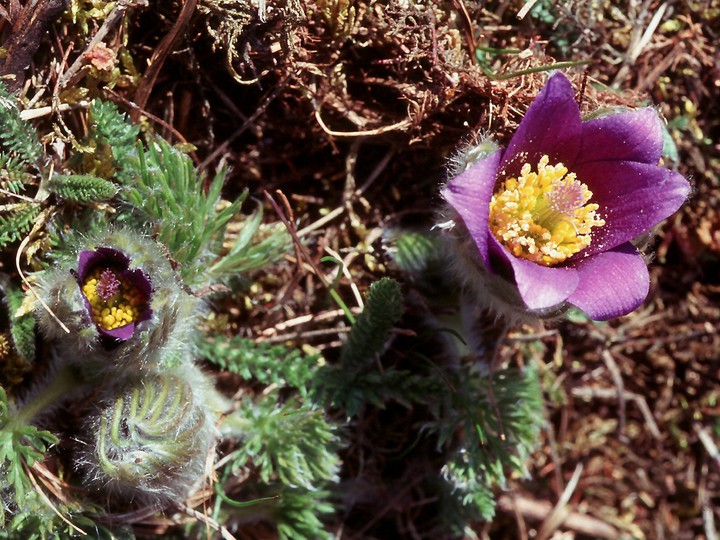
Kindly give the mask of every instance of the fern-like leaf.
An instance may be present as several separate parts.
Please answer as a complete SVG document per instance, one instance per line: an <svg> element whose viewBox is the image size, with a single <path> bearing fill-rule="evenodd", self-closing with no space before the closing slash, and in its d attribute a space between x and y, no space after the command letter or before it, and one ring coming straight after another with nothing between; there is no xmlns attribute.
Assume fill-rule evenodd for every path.
<svg viewBox="0 0 720 540"><path fill-rule="evenodd" d="M492 393L494 400L490 399L489 378L478 373L474 366L464 366L456 375L453 381L453 391L442 400L447 406L441 413L437 423L432 425L431 430L438 432L439 448L449 448L459 431L464 435L458 448L450 448L452 452L444 471L447 479L462 493L464 505L472 505L483 519L490 519L494 511L494 504L490 498L492 486L504 487L507 471L525 474L525 462L538 441L543 418L543 405L542 392L536 368L528 367L523 370L507 369L495 373L492 379Z"/></svg>
<svg viewBox="0 0 720 540"><path fill-rule="evenodd" d="M239 274L263 268L279 258L290 246L290 237L285 227L278 224L263 227L262 222L262 206L250 216L243 219L240 224L232 223L233 228L239 228L238 233L231 238L232 243L230 249L219 258L205 273L208 279L221 282Z"/></svg>
<svg viewBox="0 0 720 540"><path fill-rule="evenodd" d="M357 319L342 350L339 363L335 365L327 365L320 369L314 379L314 399L344 409L348 416L353 416L359 413L362 407L368 402L381 409L388 400L394 400L407 405L427 395L428 387L423 378L402 370L389 368L380 373L374 366L376 357L382 353L393 325L402 317L402 296L399 283L388 278L383 278L371 286L364 310Z"/></svg>
<svg viewBox="0 0 720 540"><path fill-rule="evenodd" d="M222 336L215 336L210 339L203 339L198 344L199 353L222 369L239 375L247 380L255 380L265 385L275 384L279 387L290 387L299 390L303 396L318 365L318 356L305 356L299 350L288 348L282 345L271 345L263 343L256 343L249 339L239 336L228 337Z"/></svg>
<svg viewBox="0 0 720 540"><path fill-rule="evenodd" d="M291 399L281 404L277 403L276 394L265 396L257 402L245 401L238 410L227 417L220 429L226 438L237 438L241 443L230 457L233 470L251 465L257 470L264 483L279 482L286 486L312 489L328 481L336 479L339 463L336 451L339 445L339 440L335 432L336 428L327 422L323 410L315 407L308 402Z"/></svg>
<svg viewBox="0 0 720 540"><path fill-rule="evenodd" d="M138 174L131 186L121 192L121 197L142 211L145 220L149 219L157 224L158 241L165 245L180 266L179 273L190 284L204 283L206 279L204 273L213 255L212 248L224 232L226 225L239 210L246 195L235 202L218 210L222 186L224 182L224 172L220 172L211 183L206 193L203 187L203 178L196 171L190 158L161 139L155 139L145 150L138 144L139 163Z"/></svg>
<svg viewBox="0 0 720 540"><path fill-rule="evenodd" d="M375 360L376 356L382 352L392 327L402 317L402 295L399 284L394 280L387 278L383 278L377 282L371 285L365 307L353 327L343 348L340 359L341 365L346 372L354 374L359 372Z"/></svg>
<svg viewBox="0 0 720 540"><path fill-rule="evenodd" d="M7 91L4 85L0 81L0 145L19 158L28 166L33 165L40 169L40 162L43 152L35 129L21 118L15 97Z"/></svg>
<svg viewBox="0 0 720 540"><path fill-rule="evenodd" d="M310 490L299 488L287 488L280 492L278 500L272 513L277 525L278 536L280 540L329 540L336 537L323 529L323 524L320 520L320 515L333 513L334 507L325 499L329 496L328 492L316 489Z"/></svg>
<svg viewBox="0 0 720 540"><path fill-rule="evenodd" d="M8 310L8 317L10 325L10 333L15 351L20 358L27 363L31 363L34 361L36 352L36 319L32 314L28 313L21 315L17 315L19 309L25 297L24 293L19 289L8 287L3 289Z"/></svg>
<svg viewBox="0 0 720 540"><path fill-rule="evenodd" d="M96 142L100 154L104 155L106 149L110 151L116 178L121 183L128 183L133 179L139 165L136 146L141 128L132 124L126 114L120 112L115 104L95 99L90 106L90 130L89 137Z"/></svg>
<svg viewBox="0 0 720 540"><path fill-rule="evenodd" d="M48 447L57 443L58 439L50 433L39 429L33 426L20 423L11 414L11 409L5 390L0 386L0 494L3 504L10 508L23 508L29 504L34 492L32 482L27 475L27 467L31 467L35 462L41 460Z"/></svg>
<svg viewBox="0 0 720 540"><path fill-rule="evenodd" d="M39 205L32 203L24 203L6 205L2 207L3 215L0 215L0 249L23 238L25 234L29 231L40 211Z"/></svg>
<svg viewBox="0 0 720 540"><path fill-rule="evenodd" d="M15 194L20 194L23 190L26 183L30 180L31 176L28 172L27 165L21 159L16 156L11 156L0 152L0 184L3 189Z"/></svg>
<svg viewBox="0 0 720 540"><path fill-rule="evenodd" d="M410 231L398 231L392 235L387 251L397 266L404 272L412 274L417 274L422 272L433 262L437 260L442 251L441 243L438 236L425 233Z"/></svg>
<svg viewBox="0 0 720 540"><path fill-rule="evenodd" d="M64 199L80 203L90 203L108 200L117 194L117 187L111 182L92 175L80 175L76 174L64 175L57 174L53 176L48 185L48 189Z"/></svg>

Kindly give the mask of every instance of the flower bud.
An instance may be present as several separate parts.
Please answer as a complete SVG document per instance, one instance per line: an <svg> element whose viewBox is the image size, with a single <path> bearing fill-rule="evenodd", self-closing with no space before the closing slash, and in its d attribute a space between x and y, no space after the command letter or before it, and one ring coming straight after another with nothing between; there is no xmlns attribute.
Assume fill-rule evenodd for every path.
<svg viewBox="0 0 720 540"><path fill-rule="evenodd" d="M210 388L203 375L194 366L172 374L149 372L109 389L99 412L89 423L91 442L79 461L91 483L119 496L130 499L139 499L142 503L155 502L161 504L166 501L184 499L203 476L206 460L215 440L215 418L205 403L205 396Z"/></svg>
<svg viewBox="0 0 720 540"><path fill-rule="evenodd" d="M92 374L101 374L113 369L135 369L161 365L174 365L182 361L188 350L200 302L184 290L160 245L131 231L122 229L99 234L72 247L70 256L60 259L55 269L38 274L40 296L50 310L38 305L37 314L45 336L55 341L61 356L86 368ZM58 319L67 328L68 332L59 324Z"/></svg>

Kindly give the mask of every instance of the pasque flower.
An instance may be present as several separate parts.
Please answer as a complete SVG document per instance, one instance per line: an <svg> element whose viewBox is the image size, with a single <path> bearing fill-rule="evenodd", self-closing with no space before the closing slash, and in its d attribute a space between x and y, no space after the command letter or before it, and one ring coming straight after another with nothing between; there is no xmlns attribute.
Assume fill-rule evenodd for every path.
<svg viewBox="0 0 720 540"><path fill-rule="evenodd" d="M92 251L80 251L78 259L77 277L89 315L102 335L119 340L128 340L134 333L136 324L151 318L149 303L152 293L152 287L149 277L139 268L130 269L130 260L124 253L112 248L100 247Z"/></svg>
<svg viewBox="0 0 720 540"><path fill-rule="evenodd" d="M98 374L117 369L133 372L139 368L164 365L176 365L190 355L188 344L192 339L195 324L202 308L198 298L188 293L181 283L161 246L132 230L118 228L98 232L95 236L67 239L71 249L55 261L54 268L43 271L37 277L39 293L44 305L38 305L36 311L45 337L56 342L56 350L64 360L84 365Z"/></svg>
<svg viewBox="0 0 720 540"><path fill-rule="evenodd" d="M649 291L649 275L644 258L632 242L675 212L683 203L691 190L687 180L677 173L659 166L663 144L662 124L653 108L615 111L583 122L570 80L560 73L553 74L528 110L505 150L484 143L484 152L475 152L473 163L465 164L443 189L442 194L452 209L452 220L463 265L472 269L466 281L481 280L484 295L497 293L489 289L500 287L503 298L517 309L541 315L555 313L569 306L576 306L598 321L629 313L643 302Z"/></svg>

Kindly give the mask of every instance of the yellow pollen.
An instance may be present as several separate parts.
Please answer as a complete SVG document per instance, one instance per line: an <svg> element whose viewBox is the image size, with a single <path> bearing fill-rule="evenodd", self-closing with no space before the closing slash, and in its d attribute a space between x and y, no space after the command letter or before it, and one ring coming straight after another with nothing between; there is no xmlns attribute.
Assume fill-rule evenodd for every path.
<svg viewBox="0 0 720 540"><path fill-rule="evenodd" d="M557 265L590 245L592 228L604 226L606 222L595 215L599 205L588 202L593 195L585 184L580 181L562 163L548 165L550 159L546 155L541 158L535 173L529 163L524 165L518 178L507 178L491 199L489 225L494 235L513 255L547 266Z"/></svg>
<svg viewBox="0 0 720 540"><path fill-rule="evenodd" d="M119 273L115 273L111 269L99 267L90 272L86 277L81 289L91 305L93 322L105 330L111 330L119 328L133 322L142 314L145 309L147 301L146 295L127 279ZM107 283L108 280L113 280L108 287Z"/></svg>

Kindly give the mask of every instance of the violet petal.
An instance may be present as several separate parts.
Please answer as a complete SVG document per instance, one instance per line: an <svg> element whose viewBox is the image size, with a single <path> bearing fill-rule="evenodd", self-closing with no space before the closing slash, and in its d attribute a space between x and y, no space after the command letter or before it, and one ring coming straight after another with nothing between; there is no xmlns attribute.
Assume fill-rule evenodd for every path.
<svg viewBox="0 0 720 540"><path fill-rule="evenodd" d="M502 150L498 150L475 163L468 169L451 180L441 192L444 199L452 206L462 219L477 247L486 266L488 266L489 207L495 186L497 170L502 154Z"/></svg>
<svg viewBox="0 0 720 540"><path fill-rule="evenodd" d="M660 160L663 144L662 124L656 111L650 108L635 110L630 110L591 120L583 123L582 128L581 148L576 163L584 163L598 161L634 161L656 165ZM574 171L574 165L569 170Z"/></svg>
<svg viewBox="0 0 720 540"><path fill-rule="evenodd" d="M504 255L508 262L512 267L517 288L527 307L531 309L546 309L557 305L565 301L578 285L579 277L575 269L571 267L546 267L522 258L513 256L491 234L491 241Z"/></svg>
<svg viewBox="0 0 720 540"><path fill-rule="evenodd" d="M575 162L581 143L581 118L578 106L575 100L573 87L568 79L561 73L556 73L550 77L529 108L508 145L501 167L505 176L517 176L523 164L528 163L535 167L543 155L548 155L552 164L560 162L566 164Z"/></svg>
<svg viewBox="0 0 720 540"><path fill-rule="evenodd" d="M139 268L129 270L130 259L123 253L115 249L107 247L99 247L94 250L84 250L79 253L77 274L78 284L82 291L82 286L89 272L98 267L115 267L119 270L121 275L134 285L148 300L146 307L136 320L128 324L114 329L108 330L96 325L98 330L101 335L110 337L116 340L123 341L130 339L134 334L137 323L148 320L153 316L150 307L150 300L152 293L152 285L147 275ZM88 315L92 315L92 306L83 293L83 299Z"/></svg>
<svg viewBox="0 0 720 540"><path fill-rule="evenodd" d="M577 166L575 170L579 179L587 184L593 195L591 202L599 204L598 215L606 222L604 226L593 229L593 242L582 255L588 255L611 249L644 233L678 210L690 193L690 186L686 179L677 173L658 166L635 162L619 161L617 162L593 162Z"/></svg>
<svg viewBox="0 0 720 540"><path fill-rule="evenodd" d="M579 284L567 301L584 311L593 320L606 320L629 313L638 307L646 299L649 289L649 275L645 261L633 245L626 243L611 250L580 260L574 264L580 278Z"/></svg>
<svg viewBox="0 0 720 540"><path fill-rule="evenodd" d="M146 296L147 302L145 308L142 313L140 313L134 322L137 323L148 320L152 317L152 311L150 306L152 294L153 292L152 285L147 275L141 270L141 269L138 268L134 269L128 269L122 272L123 277L127 279L141 292Z"/></svg>
<svg viewBox="0 0 720 540"><path fill-rule="evenodd" d="M130 259L120 251L111 248L103 247L99 247L95 250L84 250L80 252L78 256L77 277L79 282L82 283L89 272L100 264L107 266L116 265L124 269L129 265Z"/></svg>
<svg viewBox="0 0 720 540"><path fill-rule="evenodd" d="M120 341L125 341L129 339L134 335L136 324L133 322L114 329L108 330L104 329L99 326L97 328L101 335L105 335L111 337Z"/></svg>

